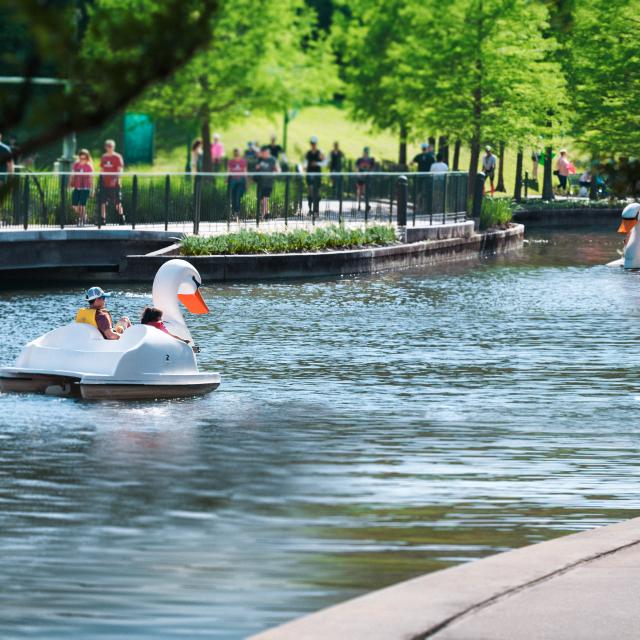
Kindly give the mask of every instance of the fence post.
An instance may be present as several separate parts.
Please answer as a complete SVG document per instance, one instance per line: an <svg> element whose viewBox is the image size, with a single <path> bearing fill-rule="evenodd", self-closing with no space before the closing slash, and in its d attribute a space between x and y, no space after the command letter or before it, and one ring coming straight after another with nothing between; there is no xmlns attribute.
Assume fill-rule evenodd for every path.
<svg viewBox="0 0 640 640"><path fill-rule="evenodd" d="M166 175L165 179L164 202L164 228L166 232L168 230L169 218L169 212L170 190L170 175Z"/></svg>
<svg viewBox="0 0 640 640"><path fill-rule="evenodd" d="M260 224L261 200L261 191L260 184L257 180L256 185L256 227L258 228Z"/></svg>
<svg viewBox="0 0 640 640"><path fill-rule="evenodd" d="M418 205L417 198L417 176L418 175L414 174L413 179L413 218L412 223L415 228L416 225L416 214Z"/></svg>
<svg viewBox="0 0 640 640"><path fill-rule="evenodd" d="M397 227L406 227L407 223L407 212L408 190L408 177L402 175L397 178L396 184L397 216Z"/></svg>
<svg viewBox="0 0 640 640"><path fill-rule="evenodd" d="M485 179L485 174L482 172L478 172L474 179L473 199L472 204L472 218L479 221L482 208L483 195Z"/></svg>
<svg viewBox="0 0 640 640"><path fill-rule="evenodd" d="M290 200L290 176L287 172L285 179L285 190L284 211L284 215L285 227L288 227L288 211Z"/></svg>
<svg viewBox="0 0 640 640"><path fill-rule="evenodd" d="M98 180L98 187L96 207L97 213L97 224L99 230L102 225L102 203L104 196L103 177L100 173ZM106 222L107 207L105 203L105 224Z"/></svg>
<svg viewBox="0 0 640 640"><path fill-rule="evenodd" d="M365 199L365 225L367 225L368 221L370 206L370 177L365 177L364 187Z"/></svg>
<svg viewBox="0 0 640 640"><path fill-rule="evenodd" d="M343 225L343 178L342 174L338 174L337 178L338 192L338 219L339 225Z"/></svg>
<svg viewBox="0 0 640 640"><path fill-rule="evenodd" d="M393 215L394 193L394 188L393 181L391 178L389 181L389 223L392 224L393 220Z"/></svg>
<svg viewBox="0 0 640 640"><path fill-rule="evenodd" d="M136 219L138 200L138 176L134 173L132 184L132 194L131 209L130 218L132 229L135 229Z"/></svg>
<svg viewBox="0 0 640 640"><path fill-rule="evenodd" d="M197 173L195 180L195 203L193 225L193 232L194 236L199 234L199 226L201 206L202 196L202 186L201 175Z"/></svg>
<svg viewBox="0 0 640 640"><path fill-rule="evenodd" d="M30 187L30 177L27 175L24 182L23 197L23 228L26 230L28 227L29 209Z"/></svg>
<svg viewBox="0 0 640 640"><path fill-rule="evenodd" d="M61 229L64 229L65 223L67 204L67 180L68 176L64 174L60 176L60 187L61 191L60 196L59 221L58 221Z"/></svg>

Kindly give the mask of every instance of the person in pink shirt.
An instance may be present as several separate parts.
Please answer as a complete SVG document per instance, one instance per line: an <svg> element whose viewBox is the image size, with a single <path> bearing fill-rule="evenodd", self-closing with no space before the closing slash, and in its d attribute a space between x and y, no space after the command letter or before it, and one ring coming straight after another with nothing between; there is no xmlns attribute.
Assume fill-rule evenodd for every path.
<svg viewBox="0 0 640 640"><path fill-rule="evenodd" d="M87 219L86 207L89 196L91 196L93 187L93 167L90 152L86 149L81 149L78 154L78 160L73 164L70 185L72 189L72 207L77 216L77 226L85 226Z"/></svg>
<svg viewBox="0 0 640 640"><path fill-rule="evenodd" d="M153 307L145 307L141 319L141 324L154 327L176 339L180 340L188 344L189 341L171 333L162 320L163 313L160 309Z"/></svg>
<svg viewBox="0 0 640 640"><path fill-rule="evenodd" d="M211 146L211 156L215 172L220 170L225 153L224 145L221 143L219 134L215 133L213 137L213 142Z"/></svg>
<svg viewBox="0 0 640 640"><path fill-rule="evenodd" d="M239 148L234 148L232 157L227 161L227 170L229 174L228 180L230 195L232 213L238 218L240 211L241 200L246 190L247 160L241 156Z"/></svg>
<svg viewBox="0 0 640 640"><path fill-rule="evenodd" d="M105 140L105 152L102 156L100 162L101 176L100 189L101 211L102 224L106 224L106 217L107 205L111 203L113 204L119 217L120 224L124 224L125 218L122 203L122 199L120 179L124 166L124 161L120 154L115 152L115 142L112 140Z"/></svg>
<svg viewBox="0 0 640 640"><path fill-rule="evenodd" d="M567 186L568 176L571 172L572 165L568 158L566 149L560 150L560 155L557 161L556 168L557 175L559 180L559 185L562 190L565 191L567 190Z"/></svg>

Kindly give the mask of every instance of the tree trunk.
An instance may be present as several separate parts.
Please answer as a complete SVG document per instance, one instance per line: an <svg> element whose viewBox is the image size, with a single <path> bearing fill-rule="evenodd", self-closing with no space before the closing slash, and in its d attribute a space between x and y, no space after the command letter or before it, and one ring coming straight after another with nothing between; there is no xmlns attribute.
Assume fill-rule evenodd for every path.
<svg viewBox="0 0 640 640"><path fill-rule="evenodd" d="M442 161L449 165L449 152L448 137L445 135L440 135L438 142L438 151L442 157Z"/></svg>
<svg viewBox="0 0 640 640"><path fill-rule="evenodd" d="M504 163L505 147L505 143L501 141L499 144L499 158L498 177L498 181L495 191L506 193L506 189L504 181Z"/></svg>
<svg viewBox="0 0 640 640"><path fill-rule="evenodd" d="M552 147L545 147L545 158L543 180L542 199L549 201L554 199L552 180L553 173L552 172Z"/></svg>
<svg viewBox="0 0 640 640"><path fill-rule="evenodd" d="M521 147L518 150L516 162L516 173L514 191L514 200L517 202L521 202L522 196L522 182L523 160L523 151Z"/></svg>
<svg viewBox="0 0 640 640"><path fill-rule="evenodd" d="M598 189L596 180L598 173L599 163L594 159L592 159L591 166L591 181L589 191L589 200L597 200L598 196Z"/></svg>
<svg viewBox="0 0 640 640"><path fill-rule="evenodd" d="M405 171L408 169L407 160L407 141L408 133L406 125L401 125L400 131L399 146L399 155L398 162L400 171Z"/></svg>
<svg viewBox="0 0 640 640"><path fill-rule="evenodd" d="M470 156L469 172L468 189L468 193L473 193L473 187L477 173L478 167L478 163L480 156L480 141L478 137L474 137L471 143Z"/></svg>
<svg viewBox="0 0 640 640"><path fill-rule="evenodd" d="M211 133L208 109L203 116L201 124L201 135L203 148L202 167L202 171L205 173L210 173L213 169L213 164L211 154Z"/></svg>
<svg viewBox="0 0 640 640"><path fill-rule="evenodd" d="M454 150L453 160L453 164L452 171L459 171L459 165L461 142L459 139L455 141Z"/></svg>
<svg viewBox="0 0 640 640"><path fill-rule="evenodd" d="M436 142L436 138L433 136L429 136L428 139L428 144L434 148L435 149Z"/></svg>

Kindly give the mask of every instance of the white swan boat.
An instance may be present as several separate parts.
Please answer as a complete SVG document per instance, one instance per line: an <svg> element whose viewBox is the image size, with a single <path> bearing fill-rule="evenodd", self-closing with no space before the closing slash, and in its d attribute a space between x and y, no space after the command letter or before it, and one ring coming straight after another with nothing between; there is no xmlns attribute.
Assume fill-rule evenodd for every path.
<svg viewBox="0 0 640 640"><path fill-rule="evenodd" d="M75 321L49 332L26 345L13 366L0 369L0 391L33 392L64 396L79 396L86 399L148 399L185 397L203 394L215 390L220 384L220 374L199 372L195 354L191 346L193 342L179 306L179 301L193 313L208 313L208 308L199 290L201 280L198 272L190 263L176 258L164 263L157 272L153 284L153 305L163 311L163 321L172 334L188 340L188 344L152 326L134 325L125 331L118 340L106 340L95 326Z"/></svg>
<svg viewBox="0 0 640 640"><path fill-rule="evenodd" d="M622 213L622 220L617 232L626 234L623 257L608 263L607 266L614 267L619 266L628 269L640 269L640 236L637 225L640 215L640 203L631 203L625 207Z"/></svg>

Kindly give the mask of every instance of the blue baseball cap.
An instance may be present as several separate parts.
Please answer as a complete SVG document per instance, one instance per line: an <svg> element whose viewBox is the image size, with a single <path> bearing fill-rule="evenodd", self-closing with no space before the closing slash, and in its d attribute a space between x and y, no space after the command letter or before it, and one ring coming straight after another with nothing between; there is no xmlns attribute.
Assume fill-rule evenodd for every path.
<svg viewBox="0 0 640 640"><path fill-rule="evenodd" d="M110 292L105 292L102 288L98 287L92 287L88 289L85 295L87 301L92 301L99 298L112 296Z"/></svg>

